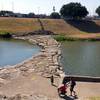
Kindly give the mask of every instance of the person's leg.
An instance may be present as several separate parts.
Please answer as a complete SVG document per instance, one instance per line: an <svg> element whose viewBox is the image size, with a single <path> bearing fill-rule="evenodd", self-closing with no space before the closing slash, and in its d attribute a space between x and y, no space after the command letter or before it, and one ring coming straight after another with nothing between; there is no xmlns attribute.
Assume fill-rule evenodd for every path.
<svg viewBox="0 0 100 100"><path fill-rule="evenodd" d="M75 89L74 91L74 87L73 85L72 90L74 97L76 94Z"/></svg>
<svg viewBox="0 0 100 100"><path fill-rule="evenodd" d="M72 91L70 91L70 96L72 96Z"/></svg>
<svg viewBox="0 0 100 100"><path fill-rule="evenodd" d="M73 90L73 95L75 99L78 99L76 92Z"/></svg>
<svg viewBox="0 0 100 100"><path fill-rule="evenodd" d="M70 90L70 94L72 97L72 92L73 90L71 86Z"/></svg>
<svg viewBox="0 0 100 100"><path fill-rule="evenodd" d="M54 79L52 79L52 86L54 83Z"/></svg>
<svg viewBox="0 0 100 100"><path fill-rule="evenodd" d="M51 84L52 86L54 82L52 78L51 80Z"/></svg>
<svg viewBox="0 0 100 100"><path fill-rule="evenodd" d="M76 93L73 89L73 93L75 97Z"/></svg>

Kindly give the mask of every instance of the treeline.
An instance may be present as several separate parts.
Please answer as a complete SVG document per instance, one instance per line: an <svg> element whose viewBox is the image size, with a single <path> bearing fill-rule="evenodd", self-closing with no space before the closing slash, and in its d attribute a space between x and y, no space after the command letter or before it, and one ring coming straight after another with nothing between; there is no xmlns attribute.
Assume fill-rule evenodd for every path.
<svg viewBox="0 0 100 100"><path fill-rule="evenodd" d="M0 17L12 17L25 18L52 18L59 19L60 18L60 14L56 12L51 13L50 15L42 14L29 13L27 14L19 13L15 13L11 11L3 10L1 11L0 12Z"/></svg>
<svg viewBox="0 0 100 100"><path fill-rule="evenodd" d="M12 17L25 18L46 18L51 17L44 14L40 14L30 13L26 14L20 13L15 13L11 11L3 10L1 11L0 12L0 17Z"/></svg>
<svg viewBox="0 0 100 100"><path fill-rule="evenodd" d="M60 12L55 12L55 8L53 11L50 15L41 14L29 13L29 14L15 13L11 11L0 11L0 16L3 17L17 17L24 18L22 17L27 18L51 18L58 19L62 18L73 19L82 19L86 17L89 13L86 7L82 5L79 3L75 2L71 2L71 3L66 4L61 7ZM95 11L98 15L100 18L100 5Z"/></svg>

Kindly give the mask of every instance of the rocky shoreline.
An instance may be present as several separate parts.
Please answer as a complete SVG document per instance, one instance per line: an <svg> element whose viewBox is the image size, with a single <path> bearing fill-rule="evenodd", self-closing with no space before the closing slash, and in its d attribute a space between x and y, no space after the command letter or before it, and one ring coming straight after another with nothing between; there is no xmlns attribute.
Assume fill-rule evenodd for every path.
<svg viewBox="0 0 100 100"><path fill-rule="evenodd" d="M29 41L30 43L39 45L41 48L41 52L35 56L21 63L16 65L3 68L0 68L0 86L4 85L5 84L9 83L9 81L17 78L18 77L22 76L26 76L31 73L36 73L42 76L49 77L50 77L51 74L55 74L55 75L59 76L59 73L63 73L61 66L59 64L59 60L61 53L60 48L60 44L49 35L35 35L31 36L19 36L21 37L14 36L13 38L17 39L21 39ZM12 97L15 98L15 99L9 99L9 98L7 99L7 97L2 95L0 95L0 100L1 100L1 98L5 100L5 97L6 97L6 100L20 100L22 99L16 99L18 96ZM37 100L44 100L42 99L36 99ZM34 99L32 99L32 100L36 100ZM47 100L46 98L45 100Z"/></svg>

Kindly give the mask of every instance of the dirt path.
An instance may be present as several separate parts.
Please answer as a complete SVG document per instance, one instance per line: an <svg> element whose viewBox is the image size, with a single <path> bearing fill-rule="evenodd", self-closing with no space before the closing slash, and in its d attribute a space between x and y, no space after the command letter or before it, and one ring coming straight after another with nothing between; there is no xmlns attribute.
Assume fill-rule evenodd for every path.
<svg viewBox="0 0 100 100"><path fill-rule="evenodd" d="M24 76L19 77L16 79L11 80L10 82L6 84L1 86L0 89L0 94L1 94L5 95L9 97L9 96L13 96L17 94L26 95L36 95L40 94L46 96L50 98L58 98L57 89L57 87L53 86L51 86L50 80L47 78L42 77L39 75L35 74L31 74L29 75L24 77ZM57 83L56 84L57 86Z"/></svg>
<svg viewBox="0 0 100 100"><path fill-rule="evenodd" d="M96 97L100 96L100 83L90 83L84 82L80 82L78 83L77 84L77 88L76 86L77 89L76 90L79 96L82 97L87 97L90 96L88 97L98 96Z"/></svg>
<svg viewBox="0 0 100 100"><path fill-rule="evenodd" d="M6 84L1 86L0 89L0 94L1 94L5 95L9 97L9 96L13 96L17 94L26 95L28 96L33 95L38 95L40 94L49 98L51 98L51 100L63 100L59 98L57 91L57 87L53 86L51 85L50 80L51 79L42 77L39 75L33 73L27 76L21 76L16 79L10 80L9 83ZM100 96L100 83L91 83L81 82L77 82L77 85L75 89L77 93L79 100L82 100L80 99L84 100L82 98L93 97L95 96L98 97ZM58 86L59 82L59 79L57 78L55 78L55 85ZM69 92L69 88L66 90L68 91L67 93L68 97L70 95ZM68 100L72 100L70 97ZM68 99L63 99L66 100Z"/></svg>
<svg viewBox="0 0 100 100"><path fill-rule="evenodd" d="M75 88L75 90L79 99L80 100L85 100L85 98L92 97L100 97L100 83L84 82L77 82L77 84ZM69 88L68 90L68 96L69 94Z"/></svg>

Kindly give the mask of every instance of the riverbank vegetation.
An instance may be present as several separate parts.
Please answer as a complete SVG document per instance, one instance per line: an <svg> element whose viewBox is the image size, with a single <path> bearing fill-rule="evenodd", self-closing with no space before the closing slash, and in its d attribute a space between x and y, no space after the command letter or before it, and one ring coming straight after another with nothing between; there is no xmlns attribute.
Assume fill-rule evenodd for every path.
<svg viewBox="0 0 100 100"><path fill-rule="evenodd" d="M56 40L60 42L61 41L66 41L68 39L63 35L55 35L52 37Z"/></svg>
<svg viewBox="0 0 100 100"><path fill-rule="evenodd" d="M11 38L12 37L11 33L7 32L0 32L0 38Z"/></svg>
<svg viewBox="0 0 100 100"><path fill-rule="evenodd" d="M62 35L54 35L53 38L59 42L66 41L99 41L100 39L98 38L80 38L68 36Z"/></svg>

